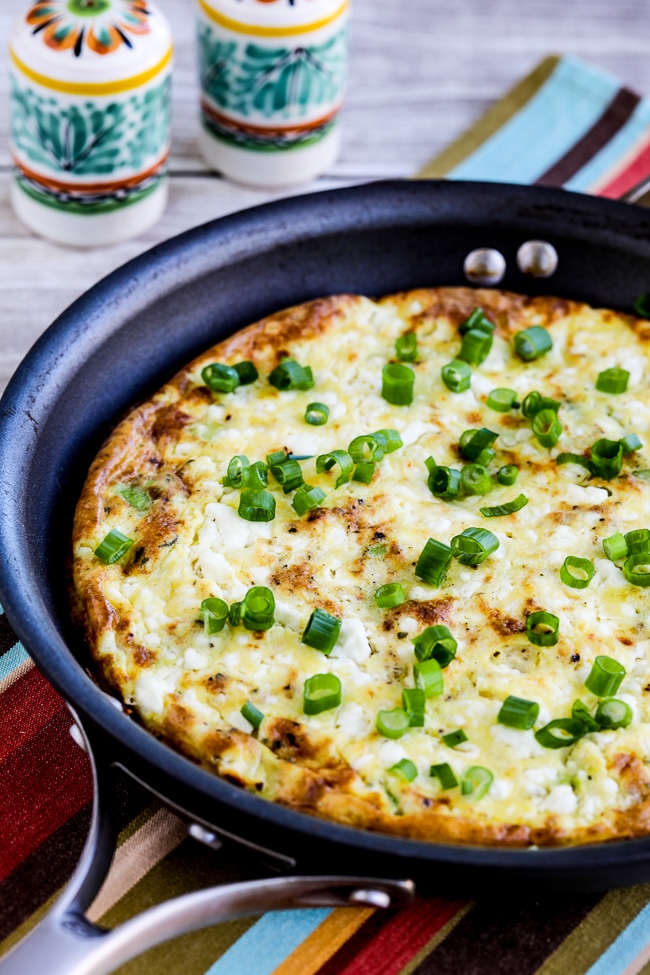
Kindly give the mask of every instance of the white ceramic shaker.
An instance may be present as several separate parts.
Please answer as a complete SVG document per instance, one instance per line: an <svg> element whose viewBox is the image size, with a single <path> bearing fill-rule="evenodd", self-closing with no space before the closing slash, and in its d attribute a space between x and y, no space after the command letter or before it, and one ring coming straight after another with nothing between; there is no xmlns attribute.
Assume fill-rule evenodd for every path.
<svg viewBox="0 0 650 975"><path fill-rule="evenodd" d="M15 25L10 42L11 92L11 148L14 166L11 199L17 215L32 231L58 242L79 247L106 245L143 233L159 219L167 201L167 161L170 144L170 97L173 42L167 20L149 0L41 0L29 3Z"/></svg>
<svg viewBox="0 0 650 975"><path fill-rule="evenodd" d="M343 100L347 65L349 0L198 0L198 40L202 113L201 151L208 165L232 179L250 185L272 188L305 182L326 171L336 159L341 145L338 115Z"/></svg>

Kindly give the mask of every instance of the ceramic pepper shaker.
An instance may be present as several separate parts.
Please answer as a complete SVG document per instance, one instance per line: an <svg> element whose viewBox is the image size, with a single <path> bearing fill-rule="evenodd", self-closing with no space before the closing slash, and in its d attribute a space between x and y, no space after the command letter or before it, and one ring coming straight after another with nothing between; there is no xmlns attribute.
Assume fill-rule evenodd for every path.
<svg viewBox="0 0 650 975"><path fill-rule="evenodd" d="M41 0L29 4L16 23L10 40L11 96L11 145L14 167L11 195L15 212L31 230L55 241L76 246L93 246L114 243L144 232L160 218L167 200L167 161L170 143L170 103L172 40L168 22L150 0Z"/></svg>
<svg viewBox="0 0 650 975"><path fill-rule="evenodd" d="M198 43L202 103L201 151L209 166L238 181L256 186L279 187L306 181L324 172L336 159L340 146L338 115L343 100L347 65L349 0L198 0Z"/></svg>

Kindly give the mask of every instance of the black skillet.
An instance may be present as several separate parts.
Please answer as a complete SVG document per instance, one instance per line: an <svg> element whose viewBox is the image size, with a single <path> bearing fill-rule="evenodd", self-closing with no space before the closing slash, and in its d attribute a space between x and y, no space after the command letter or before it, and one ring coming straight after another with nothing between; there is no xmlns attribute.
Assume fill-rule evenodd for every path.
<svg viewBox="0 0 650 975"><path fill-rule="evenodd" d="M650 212L629 205L549 189L490 184L427 182L387 182L290 199L248 211L203 226L154 249L111 275L78 301L48 330L23 361L2 400L0 424L0 598L13 626L42 671L71 704L95 760L97 792L93 829L79 871L53 912L1 965L3 975L101 975L153 943L224 917L289 906L348 904L396 905L409 900L412 880L422 891L478 893L503 887L587 891L637 883L650 879L650 839L616 842L584 848L511 850L453 846L404 840L321 821L273 804L213 776L165 746L118 709L85 672L86 652L71 629L63 570L75 503L91 459L116 420L200 351L267 313L322 295L348 291L376 295L422 286L467 284L462 265L470 250L495 247L506 259L502 288L533 294L553 294L629 311L640 292L650 291ZM188 819L191 834L212 846L235 838L293 876L201 892L155 909L108 935L82 917L103 879L112 855L110 768L118 765ZM521 243L537 238L552 243L560 256L556 272L549 278L528 277L517 268L516 255Z"/></svg>

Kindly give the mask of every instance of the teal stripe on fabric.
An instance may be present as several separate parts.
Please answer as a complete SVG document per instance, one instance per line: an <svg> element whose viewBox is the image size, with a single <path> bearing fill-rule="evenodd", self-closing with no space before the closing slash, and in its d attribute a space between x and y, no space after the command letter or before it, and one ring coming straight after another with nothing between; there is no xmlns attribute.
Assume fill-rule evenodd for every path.
<svg viewBox="0 0 650 975"><path fill-rule="evenodd" d="M331 909L301 909L270 913L265 915L236 942L228 950L208 971L205 975L244 975L249 972L258 975L270 975L322 922L331 913Z"/></svg>
<svg viewBox="0 0 650 975"><path fill-rule="evenodd" d="M648 942L648 933L650 929L650 904L648 904L627 927L588 971L585 975L621 975L640 953Z"/></svg>
<svg viewBox="0 0 650 975"><path fill-rule="evenodd" d="M468 158L448 174L449 178L532 184L566 153L597 121L620 87L620 82L613 76L575 58L564 58L547 81L528 103Z"/></svg>
<svg viewBox="0 0 650 975"><path fill-rule="evenodd" d="M9 676L16 668L30 658L21 643L17 643L14 647L0 657L0 680Z"/></svg>
<svg viewBox="0 0 650 975"><path fill-rule="evenodd" d="M628 121L618 133L572 178L564 184L567 189L582 192L586 191L621 159L647 131L650 126L650 100L644 99L638 105Z"/></svg>

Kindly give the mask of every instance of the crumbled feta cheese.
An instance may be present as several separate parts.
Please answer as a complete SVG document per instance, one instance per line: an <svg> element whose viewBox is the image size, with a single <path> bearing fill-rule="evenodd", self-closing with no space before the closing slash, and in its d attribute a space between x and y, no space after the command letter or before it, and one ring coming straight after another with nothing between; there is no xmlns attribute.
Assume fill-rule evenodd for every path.
<svg viewBox="0 0 650 975"><path fill-rule="evenodd" d="M371 649L363 623L355 617L343 618L339 637L337 643L331 655L333 657L347 657L359 664L371 655Z"/></svg>
<svg viewBox="0 0 650 975"><path fill-rule="evenodd" d="M561 815L570 815L576 811L578 804L578 800L571 786L567 784L555 785L541 804L543 809L549 812Z"/></svg>

